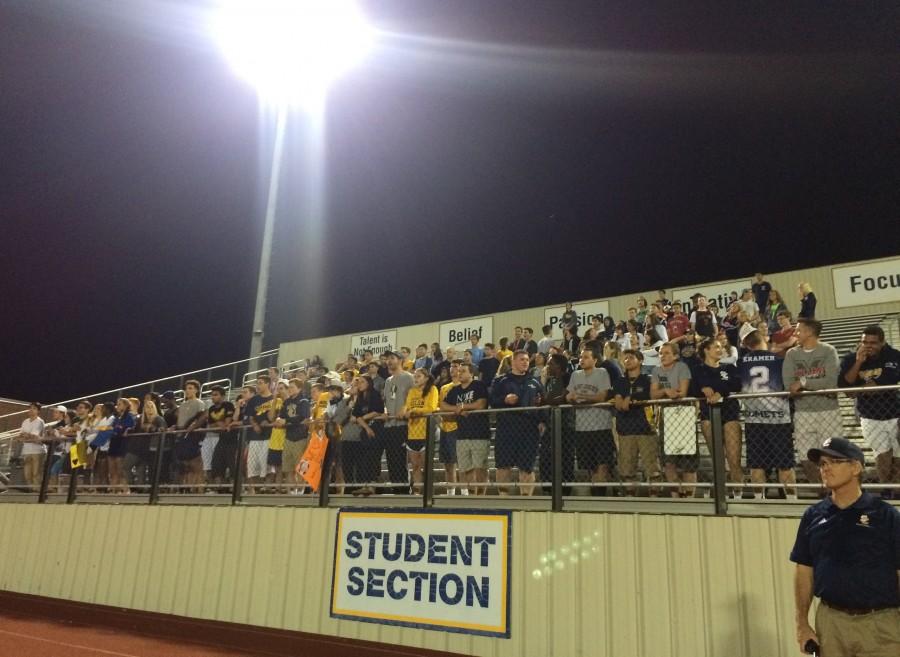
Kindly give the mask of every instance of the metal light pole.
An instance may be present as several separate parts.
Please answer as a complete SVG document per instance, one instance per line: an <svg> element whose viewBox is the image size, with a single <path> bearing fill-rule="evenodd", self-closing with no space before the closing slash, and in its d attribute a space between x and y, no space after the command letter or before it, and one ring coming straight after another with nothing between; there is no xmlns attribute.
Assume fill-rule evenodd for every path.
<svg viewBox="0 0 900 657"><path fill-rule="evenodd" d="M274 145L269 183L262 244L252 333L251 334L249 371L260 370L258 358L263 345L272 244L284 139L288 112L287 105L280 105L277 112Z"/></svg>

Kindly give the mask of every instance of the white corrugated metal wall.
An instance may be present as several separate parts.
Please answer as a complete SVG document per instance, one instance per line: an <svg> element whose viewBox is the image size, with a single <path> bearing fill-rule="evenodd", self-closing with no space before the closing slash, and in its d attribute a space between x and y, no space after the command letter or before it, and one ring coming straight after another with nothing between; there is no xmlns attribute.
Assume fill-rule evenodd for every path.
<svg viewBox="0 0 900 657"><path fill-rule="evenodd" d="M511 639L499 639L330 619L328 609L336 510L302 508L0 504L0 556L0 589L100 604L488 656L641 657L786 657L797 652L793 643L792 566L787 560L797 520L648 515L517 512L513 517ZM544 565L540 559L553 549L563 568L535 577Z"/></svg>
<svg viewBox="0 0 900 657"><path fill-rule="evenodd" d="M810 283L818 300L817 315L822 318L841 317L879 313L900 313L900 302L867 305L848 308L836 308L835 303L831 268L855 264L884 261L889 259L878 259L770 274L766 272L766 278L783 296L789 309L796 313L800 305L797 293L797 284L802 281ZM350 349L351 334L288 342L280 345L279 362L284 363L318 354L330 365L343 360ZM512 337L514 326L531 326L539 340L544 320L544 306L494 313L493 332L495 342L502 336ZM413 348L420 343L430 344L438 339L439 323L455 318L445 318L433 323L395 327L369 327L356 333L397 328L397 338L400 345ZM642 295L650 301L656 298L656 290L609 297L610 313L615 319L623 319L629 306L635 305L637 297ZM753 272L748 272L747 285L749 285ZM665 281L661 281L660 285L672 289Z"/></svg>

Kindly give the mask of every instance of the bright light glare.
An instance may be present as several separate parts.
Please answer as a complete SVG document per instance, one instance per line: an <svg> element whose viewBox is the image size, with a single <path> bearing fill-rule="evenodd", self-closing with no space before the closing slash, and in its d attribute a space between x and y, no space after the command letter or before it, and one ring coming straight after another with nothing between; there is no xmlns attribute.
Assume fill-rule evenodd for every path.
<svg viewBox="0 0 900 657"><path fill-rule="evenodd" d="M315 106L323 99L329 83L362 60L374 43L374 32L353 0L223 0L213 19L213 34L235 71L243 78L255 85L262 99L271 103Z"/></svg>

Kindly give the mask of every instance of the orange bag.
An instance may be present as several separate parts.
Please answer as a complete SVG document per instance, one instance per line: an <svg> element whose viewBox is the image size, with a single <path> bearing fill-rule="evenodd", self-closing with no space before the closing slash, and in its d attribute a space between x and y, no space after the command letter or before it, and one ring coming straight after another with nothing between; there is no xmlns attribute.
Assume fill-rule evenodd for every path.
<svg viewBox="0 0 900 657"><path fill-rule="evenodd" d="M295 470L310 486L314 491L318 491L321 482L323 465L329 441L323 430L311 432L308 445Z"/></svg>

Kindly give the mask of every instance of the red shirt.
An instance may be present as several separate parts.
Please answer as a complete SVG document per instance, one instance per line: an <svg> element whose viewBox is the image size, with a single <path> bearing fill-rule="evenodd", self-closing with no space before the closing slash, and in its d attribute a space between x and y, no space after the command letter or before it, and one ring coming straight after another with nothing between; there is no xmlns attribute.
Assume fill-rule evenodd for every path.
<svg viewBox="0 0 900 657"><path fill-rule="evenodd" d="M789 326L776 332L772 336L772 346L778 351L783 351L785 348L779 348L780 345L790 340L793 336L795 332L795 326Z"/></svg>
<svg viewBox="0 0 900 657"><path fill-rule="evenodd" d="M690 327L690 321L688 316L683 313L672 316L667 322L667 332L670 339L677 338L683 336Z"/></svg>

